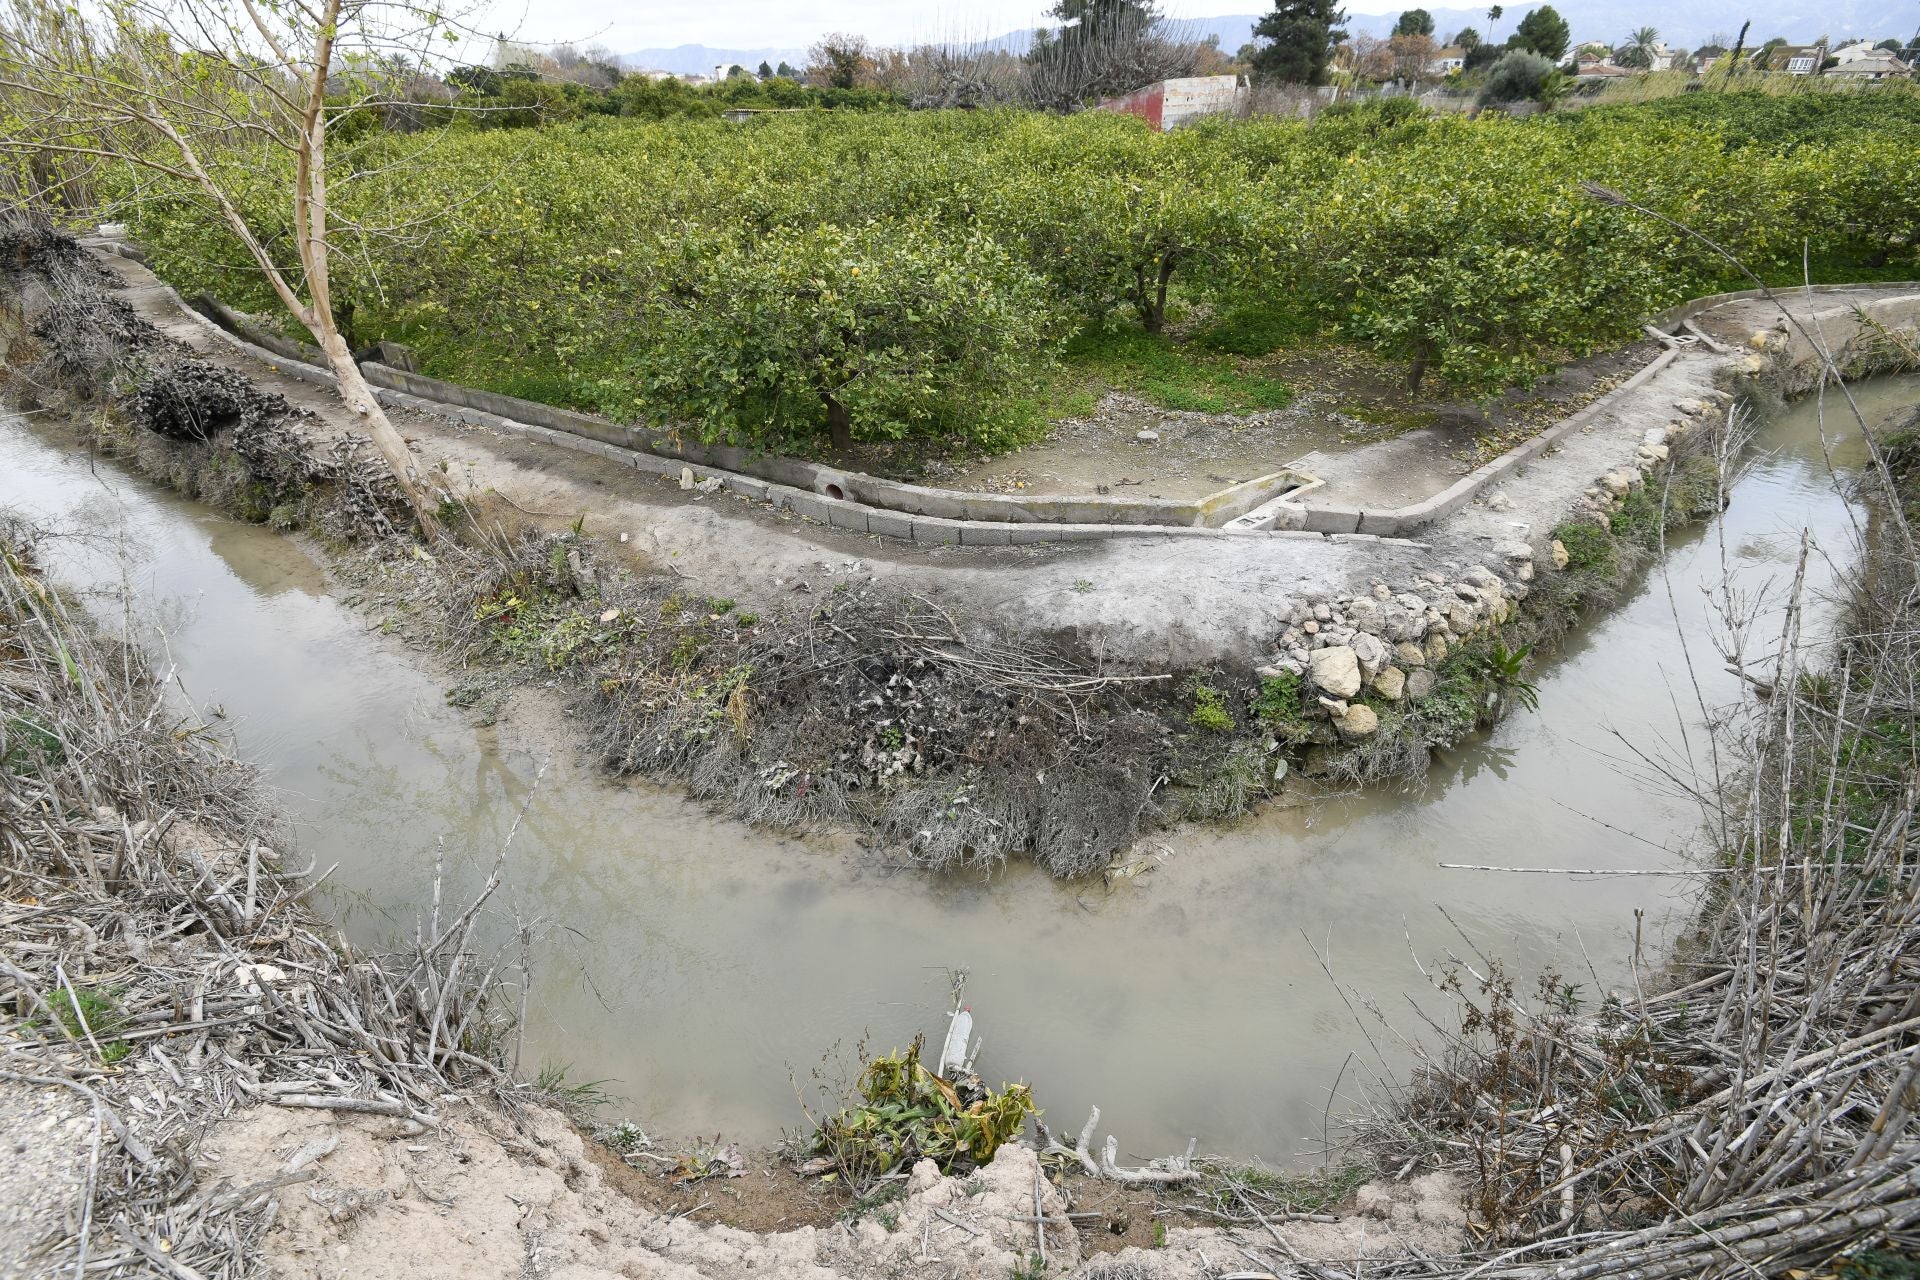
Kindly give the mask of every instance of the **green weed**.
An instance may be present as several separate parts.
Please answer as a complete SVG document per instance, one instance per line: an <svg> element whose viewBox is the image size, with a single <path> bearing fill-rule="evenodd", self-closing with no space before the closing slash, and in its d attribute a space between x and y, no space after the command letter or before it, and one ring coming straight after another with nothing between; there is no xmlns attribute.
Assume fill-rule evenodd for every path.
<svg viewBox="0 0 1920 1280"><path fill-rule="evenodd" d="M0 768L8 772L25 772L31 769L60 765L65 760L65 744L55 732L37 719L24 715L10 715L0 722L0 762Z"/></svg>
<svg viewBox="0 0 1920 1280"><path fill-rule="evenodd" d="M1254 712L1257 719L1269 725L1290 725L1299 721L1303 713L1302 687L1300 674L1285 670L1278 675L1262 678L1259 690L1254 702Z"/></svg>
<svg viewBox="0 0 1920 1280"><path fill-rule="evenodd" d="M131 1054L131 1045L116 1036L128 1023L119 1001L119 991L108 988L63 988L43 998L67 1033L84 1041L90 1033L94 1043L99 1046L102 1062L107 1065L119 1063Z"/></svg>
<svg viewBox="0 0 1920 1280"><path fill-rule="evenodd" d="M1553 537L1561 542L1568 555L1568 569L1610 577L1616 572L1617 554L1611 535L1597 524L1582 522L1567 522L1553 529Z"/></svg>
<svg viewBox="0 0 1920 1280"><path fill-rule="evenodd" d="M1210 732L1230 732L1236 727L1236 723L1226 706L1224 695L1206 683L1197 673L1189 682L1188 691L1194 702L1188 720L1194 727Z"/></svg>

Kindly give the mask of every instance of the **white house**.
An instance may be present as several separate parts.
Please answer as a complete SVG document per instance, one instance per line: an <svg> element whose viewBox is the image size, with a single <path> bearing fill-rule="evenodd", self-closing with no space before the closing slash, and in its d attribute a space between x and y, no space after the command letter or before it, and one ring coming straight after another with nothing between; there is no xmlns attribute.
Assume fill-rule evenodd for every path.
<svg viewBox="0 0 1920 1280"><path fill-rule="evenodd" d="M1885 51L1876 51L1869 54L1845 60L1825 73L1829 77L1868 82L1905 77L1912 74L1912 68L1905 62Z"/></svg>
<svg viewBox="0 0 1920 1280"><path fill-rule="evenodd" d="M1810 75L1818 73L1828 53L1827 46L1817 44L1810 46L1780 46L1773 51L1768 65L1770 70L1783 71L1793 75Z"/></svg>

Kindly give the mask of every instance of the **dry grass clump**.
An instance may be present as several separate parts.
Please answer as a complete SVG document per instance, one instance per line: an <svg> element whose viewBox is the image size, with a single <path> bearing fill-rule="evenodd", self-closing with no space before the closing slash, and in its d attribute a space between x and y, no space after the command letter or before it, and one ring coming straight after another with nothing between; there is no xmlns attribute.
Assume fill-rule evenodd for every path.
<svg viewBox="0 0 1920 1280"><path fill-rule="evenodd" d="M437 900L411 946L390 955L357 952L307 907L314 883L274 853L286 833L258 801L253 771L229 758L188 708L167 699L138 651L106 640L49 585L20 531L0 529L0 938L0 1002L12 1024L0 1079L79 1095L92 1110L98 1140L76 1215L27 1262L34 1273L258 1275L261 1239L286 1188L316 1175L311 1162L254 1186L196 1188L195 1148L212 1123L237 1107L255 1104L386 1115L402 1126L434 1127L449 1093L479 1090L514 1096L498 1060L514 1018L495 992L513 961L477 954L470 935L480 903L443 920Z"/></svg>
<svg viewBox="0 0 1920 1280"><path fill-rule="evenodd" d="M1647 972L1635 957L1632 990L1601 995L1551 974L1527 995L1485 957L1456 965L1441 983L1459 997L1463 1016L1385 1117L1363 1126L1364 1142L1385 1161L1453 1168L1467 1176L1485 1276L1736 1276L1855 1266L1866 1251L1920 1252L1920 962L1920 570L1911 552L1912 444L1886 449L1864 484L1874 502L1871 539L1857 558L1847 639L1823 654L1802 634L1802 580L1795 580L1771 658L1758 664L1730 645L1725 657L1755 693L1717 732L1707 775L1667 774L1702 801L1716 849L1694 930L1667 972ZM1751 633L1758 602L1726 589L1714 603L1731 638Z"/></svg>

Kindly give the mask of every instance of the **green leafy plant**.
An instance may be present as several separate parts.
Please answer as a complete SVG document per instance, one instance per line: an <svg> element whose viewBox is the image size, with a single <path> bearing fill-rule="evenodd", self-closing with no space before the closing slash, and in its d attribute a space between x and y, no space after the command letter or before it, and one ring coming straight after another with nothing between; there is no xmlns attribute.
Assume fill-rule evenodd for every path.
<svg viewBox="0 0 1920 1280"><path fill-rule="evenodd" d="M1222 693L1205 682L1197 673L1189 680L1188 691L1193 703L1189 716L1189 723L1202 730L1219 733L1231 732L1237 724L1227 709L1225 697Z"/></svg>
<svg viewBox="0 0 1920 1280"><path fill-rule="evenodd" d="M1283 671L1276 675L1262 678L1254 704L1255 715L1261 721L1270 725L1285 725L1298 721L1303 713L1302 682L1299 673Z"/></svg>
<svg viewBox="0 0 1920 1280"><path fill-rule="evenodd" d="M999 1147L1019 1134L1028 1118L1038 1114L1025 1084L1006 1085L999 1093L981 1087L971 1099L963 1098L955 1083L938 1077L920 1061L923 1040L917 1037L906 1051L874 1058L865 1065L855 1088L857 1101L819 1122L810 1146L813 1155L823 1157L856 1184L864 1184L923 1158L933 1160L943 1172L961 1173L989 1162Z"/></svg>
<svg viewBox="0 0 1920 1280"><path fill-rule="evenodd" d="M58 765L65 760L65 744L53 730L31 715L9 715L0 721L0 769L12 772L21 772L38 767Z"/></svg>
<svg viewBox="0 0 1920 1280"><path fill-rule="evenodd" d="M1539 703L1537 686L1525 679L1524 674L1531 657L1531 646L1524 645L1510 649L1501 640L1495 639L1484 646L1469 650L1482 678L1502 697L1509 698L1529 711L1537 711Z"/></svg>
<svg viewBox="0 0 1920 1280"><path fill-rule="evenodd" d="M1567 553L1569 569L1598 574L1604 577L1613 575L1617 562L1617 551L1611 534L1597 524L1585 522L1569 522L1556 527L1552 536L1561 543Z"/></svg>
<svg viewBox="0 0 1920 1280"><path fill-rule="evenodd" d="M111 988L63 987L42 997L66 1032L77 1039L86 1040L90 1034L93 1043L98 1045L102 1062L110 1066L123 1061L131 1054L131 1044L117 1036L129 1023L120 1003L120 991Z"/></svg>

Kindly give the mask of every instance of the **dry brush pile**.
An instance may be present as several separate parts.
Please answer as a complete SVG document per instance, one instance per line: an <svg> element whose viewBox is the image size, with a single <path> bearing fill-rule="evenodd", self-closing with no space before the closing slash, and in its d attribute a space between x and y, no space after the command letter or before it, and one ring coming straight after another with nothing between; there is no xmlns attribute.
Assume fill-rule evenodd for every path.
<svg viewBox="0 0 1920 1280"><path fill-rule="evenodd" d="M1853 601L1844 640L1825 650L1802 630L1806 546L1770 659L1758 665L1729 644L1726 656L1755 694L1718 733L1711 768L1696 776L1674 768L1667 780L1695 793L1708 814L1715 846L1696 923L1666 970L1649 972L1635 955L1632 989L1597 1000L1552 974L1526 994L1485 957L1457 964L1442 983L1459 996L1464 1020L1398 1096L1391 1117L1367 1124L1364 1139L1385 1161L1423 1162L1464 1172L1482 1260L1470 1275L1670 1277L1803 1274L1907 1274L1920 1241L1920 919L1920 579L1909 518L1915 498L1916 419L1899 442L1877 450L1864 484L1872 523L1848 583ZM1715 603L1732 638L1753 627L1757 602L1729 591ZM1398 1274L1432 1274L1410 1263Z"/></svg>
<svg viewBox="0 0 1920 1280"><path fill-rule="evenodd" d="M444 644L470 669L566 676L599 759L613 771L685 778L694 794L751 821L803 828L822 823L853 825L929 869L988 868L1024 853L1059 877L1092 874L1184 801L1168 783L1183 768L1204 772L1224 744L1175 734L1183 713L1168 675L1119 672L1046 642L999 636L932 601L841 578L801 584L794 606L764 617L694 592L674 576L629 574L609 565L591 540L571 534L485 532L485 518L463 522L475 546L442 545L438 555L461 566L391 565L440 602Z"/></svg>
<svg viewBox="0 0 1920 1280"><path fill-rule="evenodd" d="M419 1133L436 1125L452 1094L515 1095L501 1062L514 1015L498 986L518 961L484 953L472 936L480 901L458 914L435 907L410 944L386 954L355 950L313 912L308 899L318 882L283 864L272 847L286 834L258 801L253 770L228 757L190 710L169 699L136 648L108 640L46 581L18 529L0 530L0 1081L77 1097L92 1114L83 1195L22 1264L34 1273L247 1276L264 1274L259 1247L280 1199L314 1176L318 1151L302 1152L277 1175L249 1186L196 1185L195 1149L211 1124L238 1107L257 1104L381 1116Z"/></svg>
<svg viewBox="0 0 1920 1280"><path fill-rule="evenodd" d="M0 389L18 406L63 409L101 451L125 457L144 473L179 490L250 519L308 526L337 542L389 536L409 526L407 509L392 478L366 440L357 434L319 431L317 419L230 369L197 356L164 336L111 291L118 282L70 236L17 211L0 210Z"/></svg>

